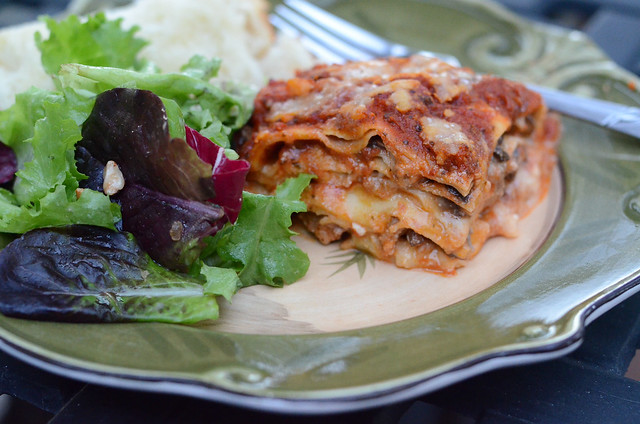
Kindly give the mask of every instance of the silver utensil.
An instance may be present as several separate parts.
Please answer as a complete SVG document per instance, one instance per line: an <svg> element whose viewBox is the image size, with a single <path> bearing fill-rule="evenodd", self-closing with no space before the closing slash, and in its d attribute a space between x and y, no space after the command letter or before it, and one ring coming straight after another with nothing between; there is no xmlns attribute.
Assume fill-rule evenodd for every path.
<svg viewBox="0 0 640 424"><path fill-rule="evenodd" d="M460 66L459 60L454 56L441 53L415 50L401 44L394 43L334 15L323 9L304 0L284 0L282 4L277 5L270 17L272 24L277 28L290 35L299 37L308 49L320 59L332 63L343 63L347 61L372 59L377 57L398 56L407 56L413 54L421 54L441 59L455 66ZM563 114L635 137L640 139L640 108L625 105L603 100L584 97L538 85L525 84L531 89L541 94L549 108Z"/></svg>

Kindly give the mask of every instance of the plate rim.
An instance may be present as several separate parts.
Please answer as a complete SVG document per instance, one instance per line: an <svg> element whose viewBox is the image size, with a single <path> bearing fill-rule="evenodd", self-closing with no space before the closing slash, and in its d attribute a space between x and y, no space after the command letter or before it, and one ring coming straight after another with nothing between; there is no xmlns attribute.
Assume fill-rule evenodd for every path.
<svg viewBox="0 0 640 424"><path fill-rule="evenodd" d="M519 349L506 348L446 370L402 385L395 385L389 381L384 382L392 387L352 395L322 398L305 398L281 397L242 393L213 384L195 380L130 374L79 366L36 353L9 340L4 333L5 329L0 326L0 349L17 359L56 375L87 383L121 389L141 390L169 395L188 396L204 400L221 402L253 410L286 414L323 415L352 412L391 404L411 399L487 372L515 365L527 365L559 358L572 352L579 347L584 340L586 326L595 319L640 291L640 269L635 275L585 306L576 310L571 319L574 330L552 343L532 343ZM330 394L336 390L326 390Z"/></svg>
<svg viewBox="0 0 640 424"><path fill-rule="evenodd" d="M568 323L568 329L550 343L549 339L541 340L535 339L517 344L491 346L493 352L472 358L462 358L462 363L427 376L427 370L396 379L406 383L394 385L391 379L376 385L377 390L352 395L307 398L303 397L270 396L268 392L260 394L250 394L228 389L222 386L197 380L160 377L140 375L146 371L119 373L117 367L95 364L88 366L84 360L69 357L67 361L61 360L62 354L55 352L49 356L39 353L37 349L29 349L32 343L23 339L23 344L16 343L19 336L0 326L0 349L21 360L55 374L85 382L119 388L128 388L177 395L186 395L204 399L223 402L252 409L282 413L317 414L348 412L384 405L412 398L488 371L513 365L527 364L560 357L576 349L582 342L586 326L596 318L634 294L640 291L640 269L616 281L592 297L573 307L560 317ZM539 249L545 247L556 232L560 230L559 220L563 219L564 213L562 208L555 226ZM459 0L460 3L479 5L479 1ZM341 389L326 389L327 394L338 393ZM541 24L527 23L527 27L540 28ZM491 3L485 7L491 12L497 6ZM372 385L351 387L351 392L360 387L372 388ZM565 36L569 33L562 30ZM495 283L501 284L504 279Z"/></svg>

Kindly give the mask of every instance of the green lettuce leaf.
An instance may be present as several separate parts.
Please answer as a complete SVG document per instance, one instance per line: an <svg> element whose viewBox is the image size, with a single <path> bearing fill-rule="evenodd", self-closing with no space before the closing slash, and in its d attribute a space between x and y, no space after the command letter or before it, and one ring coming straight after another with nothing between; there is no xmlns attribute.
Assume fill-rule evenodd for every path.
<svg viewBox="0 0 640 424"><path fill-rule="evenodd" d="M80 129L62 95L34 89L28 92L18 96L17 101L12 107L0 113L0 138L13 148L18 158L18 170L12 192L5 190L0 194L0 232L11 233L22 233L38 227L68 225L76 223L83 223L113 228L115 223L120 220L120 212L118 207L110 202L109 198L101 193L85 190L79 198L76 191L83 176L76 170L74 155L74 145L81 137Z"/></svg>
<svg viewBox="0 0 640 424"><path fill-rule="evenodd" d="M59 103L45 102L43 106L45 117L35 122L33 138L26 141L33 147L33 159L26 163L23 168L17 172L17 179L13 189L17 199L21 204L27 204L41 198L61 185L66 187L69 197L75 196L75 191L78 187L78 179L83 177L76 169L73 155L74 145L81 138L80 127L69 117L63 104Z"/></svg>
<svg viewBox="0 0 640 424"><path fill-rule="evenodd" d="M223 147L229 148L229 136L233 130L241 128L248 120L252 110L249 99L253 97L247 91L243 93L243 97L237 97L202 79L183 73L168 73L164 74L144 73L126 69L87 66L78 64L66 64L61 67L59 78L61 86L65 89L71 89L86 96L93 96L116 87L122 87L148 90L165 99L170 99L178 104L183 115L185 124L206 136ZM168 116L172 112L167 108ZM170 116L169 119L176 119Z"/></svg>
<svg viewBox="0 0 640 424"><path fill-rule="evenodd" d="M118 206L110 201L108 197L96 191L85 189L77 199L69 199L68 195L64 186L60 185L32 204L20 205L11 191L3 190L0 194L0 232L18 234L26 232L36 228L84 224L113 228L115 223L120 220L120 210Z"/></svg>
<svg viewBox="0 0 640 424"><path fill-rule="evenodd" d="M290 238L297 233L290 230L292 224L291 215L296 212L306 212L306 206L300 199L301 193L308 185L313 176L306 174L302 174L295 178L288 179L278 187L274 196L268 196L244 192L242 209L235 225L228 225L216 234L210 244L217 257L217 266L235 269L243 287L258 284L264 284L278 287L295 282L307 273L309 265L309 258Z"/></svg>
<svg viewBox="0 0 640 424"><path fill-rule="evenodd" d="M220 295L224 297L229 301L236 292L242 285L237 273L232 269L209 266L205 264L201 264L200 275L205 278L206 282L204 285L204 292L208 294Z"/></svg>
<svg viewBox="0 0 640 424"><path fill-rule="evenodd" d="M181 67L181 73L191 77L205 81L208 81L215 76L216 76L220 68L222 61L218 58L207 59L206 57L199 55L194 55L187 63Z"/></svg>
<svg viewBox="0 0 640 424"><path fill-rule="evenodd" d="M49 38L44 41L41 33L37 32L35 36L35 41L42 55L42 63L46 72L50 74L57 74L62 64L69 63L80 63L95 66L109 66L123 68L132 68L140 66L137 56L139 52L148 42L134 36L140 27L135 26L126 31L121 28L122 19L108 20L102 12L87 18L84 22L74 15L69 16L66 20L58 21L49 17L42 18L50 32Z"/></svg>
<svg viewBox="0 0 640 424"><path fill-rule="evenodd" d="M15 150L19 150L23 141L32 137L34 132L35 123L39 120L45 117L44 103L61 102L65 100L61 94L47 90L32 87L28 90L16 96L16 101L12 106L7 109L0 111L0 139L5 144L10 146Z"/></svg>

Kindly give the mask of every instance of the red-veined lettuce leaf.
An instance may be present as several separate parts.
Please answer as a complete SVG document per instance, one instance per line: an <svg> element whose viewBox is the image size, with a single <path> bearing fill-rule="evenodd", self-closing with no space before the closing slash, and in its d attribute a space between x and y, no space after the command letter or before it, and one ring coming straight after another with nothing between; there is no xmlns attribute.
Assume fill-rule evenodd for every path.
<svg viewBox="0 0 640 424"><path fill-rule="evenodd" d="M236 220L240 211L242 203L242 194L246 176L250 166L248 162L244 160L233 160L226 157L224 149L214 143L194 130L186 126L186 143L194 149L202 160L212 165L212 179L216 196L210 200L221 206L230 222L234 223Z"/></svg>

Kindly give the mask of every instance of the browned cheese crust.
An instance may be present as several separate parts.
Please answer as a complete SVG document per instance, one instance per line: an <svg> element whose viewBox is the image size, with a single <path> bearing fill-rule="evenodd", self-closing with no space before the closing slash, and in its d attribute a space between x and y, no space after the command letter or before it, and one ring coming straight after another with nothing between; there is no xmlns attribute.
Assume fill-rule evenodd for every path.
<svg viewBox="0 0 640 424"><path fill-rule="evenodd" d="M556 160L555 146L560 130L558 120L547 111L539 95L520 84L491 76L480 76L465 68L456 68L436 59L414 56L335 65L319 65L287 81L272 81L256 96L254 116L237 141L240 155L251 163L249 189L270 192L285 179L305 172L318 176L303 194L309 212L300 216L305 225L324 244L340 240L342 248L357 248L404 268L421 268L450 274L476 254L488 238L496 235L515 236L517 220L529 212L546 194Z"/></svg>

